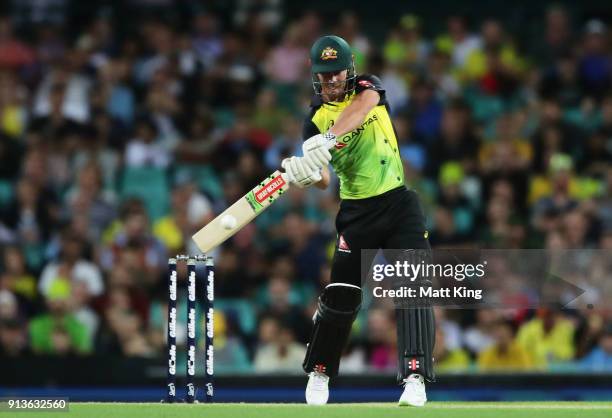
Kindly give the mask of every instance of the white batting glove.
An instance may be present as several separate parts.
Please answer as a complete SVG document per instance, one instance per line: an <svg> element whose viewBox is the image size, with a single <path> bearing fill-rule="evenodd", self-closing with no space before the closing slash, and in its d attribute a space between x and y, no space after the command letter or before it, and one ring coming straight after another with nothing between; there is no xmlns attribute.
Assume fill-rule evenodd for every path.
<svg viewBox="0 0 612 418"><path fill-rule="evenodd" d="M296 185L297 187L302 188L308 187L322 179L320 169L312 166L305 158L293 156L285 159L281 162L281 166L285 169L289 182Z"/></svg>
<svg viewBox="0 0 612 418"><path fill-rule="evenodd" d="M304 157L314 164L320 169L327 166L332 158L331 154L329 150L336 144L336 136L328 131L327 133L315 135L304 142L302 148Z"/></svg>

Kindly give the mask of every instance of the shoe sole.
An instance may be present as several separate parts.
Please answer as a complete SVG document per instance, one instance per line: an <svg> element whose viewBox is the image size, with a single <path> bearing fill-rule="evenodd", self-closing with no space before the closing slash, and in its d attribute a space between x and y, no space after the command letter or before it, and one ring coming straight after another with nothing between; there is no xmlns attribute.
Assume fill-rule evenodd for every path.
<svg viewBox="0 0 612 418"><path fill-rule="evenodd" d="M425 405L425 402L421 404L412 404L407 401L399 401L398 404L398 406L408 406L417 407L421 407Z"/></svg>

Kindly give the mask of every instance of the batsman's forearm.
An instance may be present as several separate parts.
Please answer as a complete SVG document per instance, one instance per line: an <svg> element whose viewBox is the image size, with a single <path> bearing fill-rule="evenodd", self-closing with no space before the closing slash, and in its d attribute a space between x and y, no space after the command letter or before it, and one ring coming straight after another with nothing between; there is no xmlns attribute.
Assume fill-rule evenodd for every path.
<svg viewBox="0 0 612 418"><path fill-rule="evenodd" d="M353 101L344 109L332 128L328 131L338 137L341 136L358 128L363 122L368 114L377 104L380 98L379 93L371 90L367 90L357 95Z"/></svg>
<svg viewBox="0 0 612 418"><path fill-rule="evenodd" d="M330 176L329 171L327 168L323 168L321 172L322 179L319 182L315 183L315 186L320 189L324 190L325 189L329 186L330 180Z"/></svg>
<svg viewBox="0 0 612 418"><path fill-rule="evenodd" d="M337 137L339 137L358 128L363 122L366 116L369 111L364 111L360 109L351 111L350 105L342 113L334 125L329 131Z"/></svg>

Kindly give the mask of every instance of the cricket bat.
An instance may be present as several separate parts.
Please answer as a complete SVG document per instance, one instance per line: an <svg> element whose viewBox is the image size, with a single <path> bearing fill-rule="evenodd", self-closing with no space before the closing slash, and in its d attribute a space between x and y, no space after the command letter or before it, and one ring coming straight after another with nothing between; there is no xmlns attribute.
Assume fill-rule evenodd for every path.
<svg viewBox="0 0 612 418"><path fill-rule="evenodd" d="M200 250L205 253L216 247L231 237L262 212L289 189L289 182L285 174L277 170L262 181L249 192L197 232L192 238ZM231 216L236 222L232 227L228 229L228 223L223 224L222 220L228 220Z"/></svg>

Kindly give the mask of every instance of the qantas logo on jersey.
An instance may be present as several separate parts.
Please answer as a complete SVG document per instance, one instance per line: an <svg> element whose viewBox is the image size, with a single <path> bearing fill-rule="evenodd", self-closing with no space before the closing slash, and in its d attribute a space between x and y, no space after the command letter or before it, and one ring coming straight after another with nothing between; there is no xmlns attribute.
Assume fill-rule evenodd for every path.
<svg viewBox="0 0 612 418"><path fill-rule="evenodd" d="M336 149L340 149L346 146L353 138L357 137L363 133L367 126L374 122L378 120L377 114L374 114L366 120L365 120L363 124L356 129L337 139L337 143L335 147Z"/></svg>
<svg viewBox="0 0 612 418"><path fill-rule="evenodd" d="M336 143L335 149L341 149L347 146L350 141L354 138L360 135L365 129L369 125L373 122L378 120L377 114L373 114L372 116L365 121L361 126L354 130L339 138ZM334 120L329 120L327 130L328 132L334 125ZM370 82L365 80L360 80L362 81Z"/></svg>

